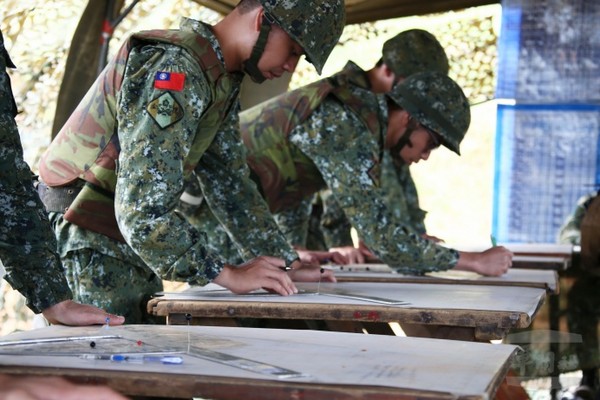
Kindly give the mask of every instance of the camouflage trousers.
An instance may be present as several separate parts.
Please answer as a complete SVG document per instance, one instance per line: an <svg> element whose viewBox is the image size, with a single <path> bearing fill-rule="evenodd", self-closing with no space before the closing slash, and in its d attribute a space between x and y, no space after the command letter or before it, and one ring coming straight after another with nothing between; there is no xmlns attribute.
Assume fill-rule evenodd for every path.
<svg viewBox="0 0 600 400"><path fill-rule="evenodd" d="M582 341L575 346L575 350L579 363L580 369L600 368L600 350L598 325L600 321L600 277L588 274L584 274L578 278L568 293L568 299L567 314L569 329L570 333L580 334Z"/></svg>
<svg viewBox="0 0 600 400"><path fill-rule="evenodd" d="M157 321L146 312L146 303L153 294L162 290L162 283L159 277L147 267L141 267L101 253L93 249L70 250L62 259L66 277L74 296L74 300L82 303L95 305L111 313L124 316L127 324L142 323L153 323Z"/></svg>

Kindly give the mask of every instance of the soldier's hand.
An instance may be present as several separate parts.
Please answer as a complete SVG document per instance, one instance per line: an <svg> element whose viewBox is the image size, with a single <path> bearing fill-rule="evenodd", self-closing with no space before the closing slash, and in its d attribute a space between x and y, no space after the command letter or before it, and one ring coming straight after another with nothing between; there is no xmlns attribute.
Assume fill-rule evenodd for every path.
<svg viewBox="0 0 600 400"><path fill-rule="evenodd" d="M214 279L214 283L222 286L237 294L247 293L261 288L283 295L289 295L297 293L297 289L287 272L280 268L285 266L284 260L278 258L265 256L260 256L236 267L237 266L226 265L219 275Z"/></svg>
<svg viewBox="0 0 600 400"><path fill-rule="evenodd" d="M293 270L289 272L291 279L296 282L316 282L320 281L325 282L335 282L337 281L332 270L312 265L304 265L299 268Z"/></svg>
<svg viewBox="0 0 600 400"><path fill-rule="evenodd" d="M513 253L504 247L502 246L496 246L479 253L465 252L459 252L460 257L455 269L469 270L487 276L500 276L507 272L512 265L512 261Z"/></svg>
<svg viewBox="0 0 600 400"><path fill-rule="evenodd" d="M296 249L301 261L305 264L311 264L317 266L324 263L330 263L346 265L348 261L346 257L340 253L335 251L316 251L312 250Z"/></svg>
<svg viewBox="0 0 600 400"><path fill-rule="evenodd" d="M77 303L71 300L66 300L43 310L44 317L52 324L58 324L74 326L99 325L104 324L108 321L110 325L121 325L125 321L124 317L110 314L103 310L91 305Z"/></svg>
<svg viewBox="0 0 600 400"><path fill-rule="evenodd" d="M342 247L337 247L329 249L329 251L341 254L345 258L347 262L344 264L361 264L365 263L365 253L362 249L358 249L351 246L346 246Z"/></svg>
<svg viewBox="0 0 600 400"><path fill-rule="evenodd" d="M62 378L58 377L26 376L13 376L4 374L0 374L0 399L39 400L78 400L82 399L91 400L125 400L127 398L107 387L96 385L84 385L72 383Z"/></svg>

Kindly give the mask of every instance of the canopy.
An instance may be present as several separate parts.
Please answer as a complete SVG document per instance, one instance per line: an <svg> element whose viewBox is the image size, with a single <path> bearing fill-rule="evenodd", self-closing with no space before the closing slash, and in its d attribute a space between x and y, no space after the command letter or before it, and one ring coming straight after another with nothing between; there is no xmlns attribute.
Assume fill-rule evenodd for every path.
<svg viewBox="0 0 600 400"><path fill-rule="evenodd" d="M447 11L477 6L499 3L499 0L345 0L347 12L347 23L350 24L416 15L420 15ZM238 2L238 0L192 0L198 3L221 13L225 14L229 13Z"/></svg>

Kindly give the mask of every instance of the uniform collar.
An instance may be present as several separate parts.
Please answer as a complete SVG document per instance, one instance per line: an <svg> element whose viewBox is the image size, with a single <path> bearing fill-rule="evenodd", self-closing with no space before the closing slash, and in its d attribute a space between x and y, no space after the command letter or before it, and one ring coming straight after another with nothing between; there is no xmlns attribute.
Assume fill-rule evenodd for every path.
<svg viewBox="0 0 600 400"><path fill-rule="evenodd" d="M215 35L214 34L212 26L203 22L189 18L182 17L180 24L180 29L183 31L194 32L208 40L210 44L218 58L221 63L225 64L223 53L220 45ZM233 77L238 78L240 83L244 75L242 72L235 72L233 73L228 73Z"/></svg>
<svg viewBox="0 0 600 400"><path fill-rule="evenodd" d="M367 90L371 90L371 85L366 72L355 63L353 61L349 61L345 66L340 73L345 75L347 82Z"/></svg>

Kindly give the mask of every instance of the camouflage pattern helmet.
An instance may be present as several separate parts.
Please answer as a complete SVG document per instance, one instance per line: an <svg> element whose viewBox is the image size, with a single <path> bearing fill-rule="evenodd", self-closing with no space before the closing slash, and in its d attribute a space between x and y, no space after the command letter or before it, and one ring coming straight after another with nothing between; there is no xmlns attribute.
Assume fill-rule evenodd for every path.
<svg viewBox="0 0 600 400"><path fill-rule="evenodd" d="M423 72L412 75L400 83L395 85L387 95L391 100L406 111L423 126L439 134L443 145L449 149L460 155L459 146L467 131L470 124L470 105L460 86L445 74L434 72Z"/></svg>
<svg viewBox="0 0 600 400"><path fill-rule="evenodd" d="M259 0L267 15L273 18L274 22L279 26L295 41L302 47L306 55L307 60L312 63L320 75L323 67L331 52L339 40L345 25L345 6L343 0Z"/></svg>
<svg viewBox="0 0 600 400"><path fill-rule="evenodd" d="M449 65L447 56L443 48L434 35L424 30L418 29L412 29L400 33L394 37L386 41L383 46L382 55L384 63L392 70L397 77L402 77L406 78L415 73L429 71L437 72L447 75L449 70Z"/></svg>

